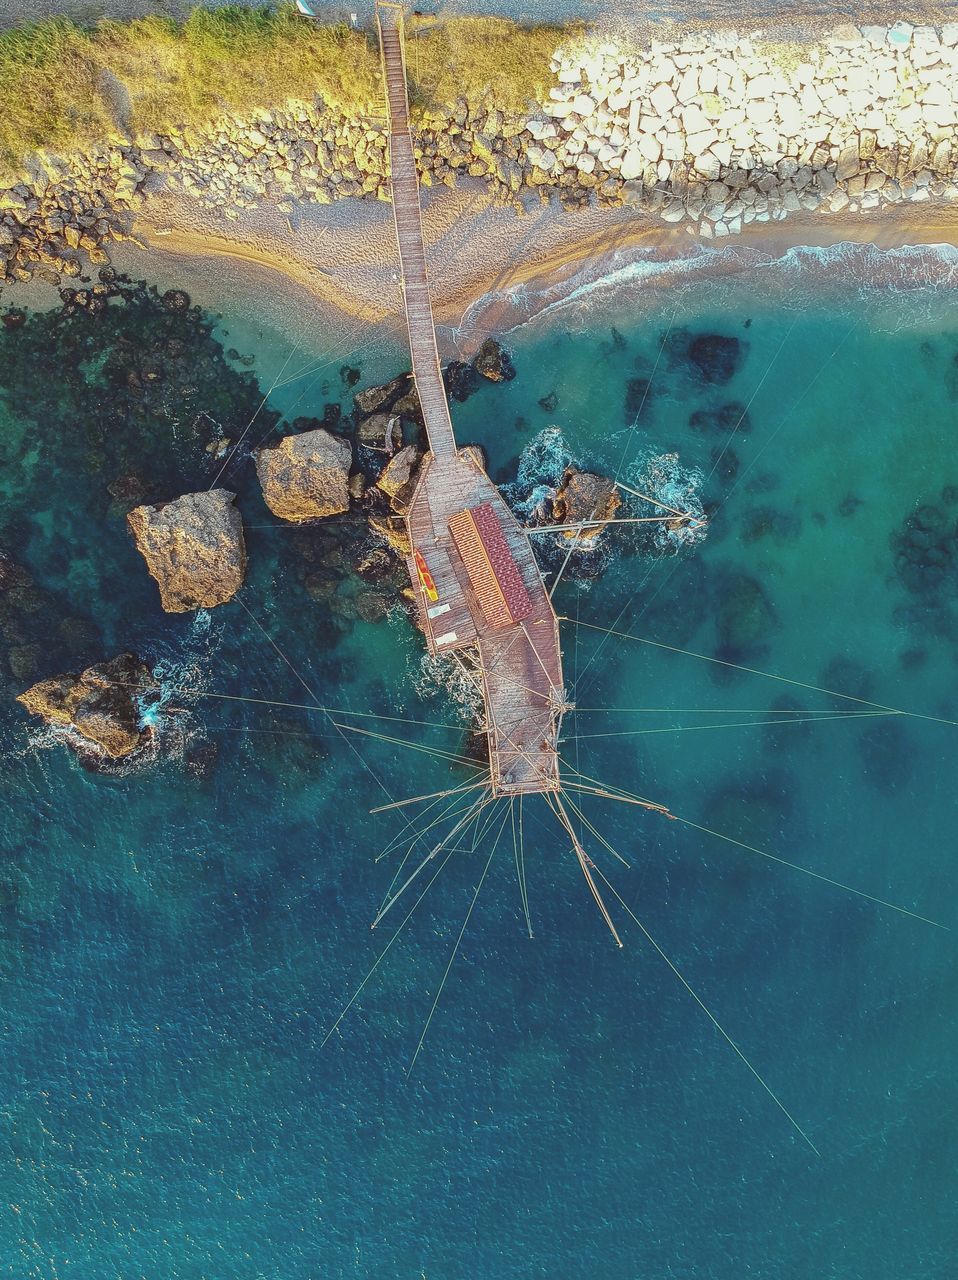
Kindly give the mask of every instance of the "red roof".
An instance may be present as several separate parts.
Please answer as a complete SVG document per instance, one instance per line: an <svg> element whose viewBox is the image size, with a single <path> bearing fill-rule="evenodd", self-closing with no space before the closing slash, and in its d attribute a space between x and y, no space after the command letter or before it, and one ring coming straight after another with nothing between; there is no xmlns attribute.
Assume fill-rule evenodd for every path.
<svg viewBox="0 0 958 1280"><path fill-rule="evenodd" d="M532 612L532 603L521 577L521 573L509 547L499 519L492 505L487 502L458 513L450 518L449 527L487 622L490 626L498 628L520 622Z"/></svg>

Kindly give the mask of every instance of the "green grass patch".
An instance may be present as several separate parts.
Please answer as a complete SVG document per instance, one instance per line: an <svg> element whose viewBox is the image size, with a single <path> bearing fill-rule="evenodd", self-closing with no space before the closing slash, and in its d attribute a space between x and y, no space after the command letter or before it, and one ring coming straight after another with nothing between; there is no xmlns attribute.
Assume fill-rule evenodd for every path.
<svg viewBox="0 0 958 1280"><path fill-rule="evenodd" d="M461 95L472 97L488 92L497 107L508 112L521 112L535 99L541 99L554 81L549 62L556 49L581 30L577 27L549 25L525 27L498 17L467 17L451 20L412 17L406 20L406 61L413 105L421 111L435 111Z"/></svg>
<svg viewBox="0 0 958 1280"><path fill-rule="evenodd" d="M0 178L11 178L27 156L41 149L64 153L122 137L127 127L135 133L161 133L210 125L226 113L249 113L320 94L330 106L348 115L384 114L378 52L374 34L302 20L291 3L274 8L233 5L211 11L198 8L184 23L154 16L129 22L106 21L88 29L62 18L0 31ZM445 21L409 18L407 28L407 62L413 102L418 111L436 113L456 97L489 95L491 104L513 113L546 91L552 79L548 60L573 29L550 26L522 27L502 19L469 17Z"/></svg>

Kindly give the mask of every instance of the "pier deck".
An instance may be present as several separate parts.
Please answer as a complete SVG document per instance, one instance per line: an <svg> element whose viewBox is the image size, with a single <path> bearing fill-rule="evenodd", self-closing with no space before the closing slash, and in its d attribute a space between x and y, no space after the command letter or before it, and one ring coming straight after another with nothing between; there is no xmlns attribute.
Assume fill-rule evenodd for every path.
<svg viewBox="0 0 958 1280"><path fill-rule="evenodd" d="M378 0L377 15L388 107L392 199L413 370L429 443L406 518L412 550L408 565L418 604L420 624L432 655L465 652L484 696L492 792L506 795L559 790L557 733L565 700L557 621L527 536L470 450L459 451L455 438L438 355L423 241L419 186L409 126L401 5ZM417 555L428 573L424 582Z"/></svg>

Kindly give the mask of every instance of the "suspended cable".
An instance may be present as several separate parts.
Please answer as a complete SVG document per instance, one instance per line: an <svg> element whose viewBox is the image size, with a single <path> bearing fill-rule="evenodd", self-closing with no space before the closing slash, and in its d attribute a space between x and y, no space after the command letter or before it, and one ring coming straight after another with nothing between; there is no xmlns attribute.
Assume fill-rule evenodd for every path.
<svg viewBox="0 0 958 1280"><path fill-rule="evenodd" d="M422 1048L442 994L458 952L499 843L508 815L505 813L479 880L438 988L414 1053L406 1073L407 1080L411 1074Z"/></svg>
<svg viewBox="0 0 958 1280"><path fill-rule="evenodd" d="M686 656L771 679L794 686L850 701L882 711L905 715L915 718L958 727L958 721L894 707L857 696L823 688L812 684L699 653L613 629L607 629L587 622L568 619L579 626Z"/></svg>
<svg viewBox="0 0 958 1280"><path fill-rule="evenodd" d="M815 1154L820 1157L820 1152L808 1135L778 1096L759 1073L738 1045L725 1030L715 1016L698 995L646 927L624 900L602 871L596 866L596 872L606 885L632 920L706 1015L712 1024L737 1055L757 1081L786 1117L796 1131Z"/></svg>

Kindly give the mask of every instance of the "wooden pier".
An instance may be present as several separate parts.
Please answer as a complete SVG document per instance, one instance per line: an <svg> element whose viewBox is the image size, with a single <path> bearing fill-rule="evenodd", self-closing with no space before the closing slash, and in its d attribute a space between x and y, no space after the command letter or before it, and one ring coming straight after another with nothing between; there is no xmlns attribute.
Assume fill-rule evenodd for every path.
<svg viewBox="0 0 958 1280"><path fill-rule="evenodd" d="M429 442L406 518L412 551L408 566L429 651L435 655L455 655L483 693L492 791L495 796L559 791L557 737L565 700L557 621L528 537L471 450L456 445L438 354L423 242L419 186L408 119L402 5L378 0L376 9L388 107L392 199L413 371Z"/></svg>

